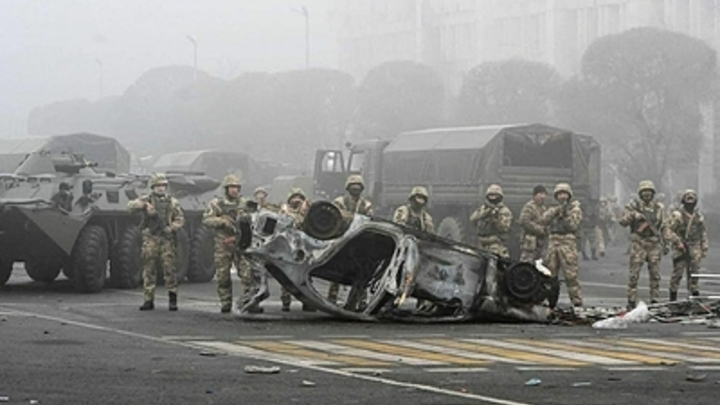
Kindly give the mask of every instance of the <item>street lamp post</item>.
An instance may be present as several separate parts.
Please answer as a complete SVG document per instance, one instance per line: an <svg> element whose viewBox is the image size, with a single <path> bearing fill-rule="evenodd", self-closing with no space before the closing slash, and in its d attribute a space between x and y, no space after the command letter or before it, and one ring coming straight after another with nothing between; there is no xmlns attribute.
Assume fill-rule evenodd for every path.
<svg viewBox="0 0 720 405"><path fill-rule="evenodd" d="M302 6L298 9L293 9L293 11L301 15L305 18L305 60L306 70L310 65L310 33L309 10L304 6Z"/></svg>
<svg viewBox="0 0 720 405"><path fill-rule="evenodd" d="M194 71L193 76L193 81L197 83L197 42L193 36L187 34L186 38L190 41L193 46L193 67Z"/></svg>

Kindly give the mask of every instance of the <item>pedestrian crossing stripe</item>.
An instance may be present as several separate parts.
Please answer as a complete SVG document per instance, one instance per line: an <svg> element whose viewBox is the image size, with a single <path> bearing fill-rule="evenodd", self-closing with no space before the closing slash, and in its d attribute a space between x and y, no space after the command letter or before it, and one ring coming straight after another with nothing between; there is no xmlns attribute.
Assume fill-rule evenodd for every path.
<svg viewBox="0 0 720 405"><path fill-rule="evenodd" d="M518 367L576 368L594 366L622 369L630 369L634 367L665 366L683 363L713 367L709 364L720 365L720 349L713 340L705 338L687 339L629 338L526 339L506 338L478 339L446 338L392 339L355 339L351 338L306 340L281 339L275 340L241 340L230 342L200 340L188 341L195 346L252 357L299 364L325 366L341 368L382 369L397 367L421 367L424 371L433 368L464 368L480 370L494 364L509 364Z"/></svg>

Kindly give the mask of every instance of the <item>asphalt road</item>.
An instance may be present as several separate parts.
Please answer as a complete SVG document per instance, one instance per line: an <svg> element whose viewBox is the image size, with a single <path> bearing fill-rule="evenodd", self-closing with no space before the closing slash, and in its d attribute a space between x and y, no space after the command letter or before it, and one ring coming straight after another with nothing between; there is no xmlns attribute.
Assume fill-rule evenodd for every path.
<svg viewBox="0 0 720 405"><path fill-rule="evenodd" d="M7 286L0 288L0 402L19 404L226 404L230 403L369 404L454 404L477 403L508 404L717 404L720 391L720 330L701 325L640 324L621 330L596 331L587 326L559 326L516 324L425 325L339 322L319 313L304 313L296 303L290 313L281 312L276 287L261 316L220 315L214 283L181 285L179 312L169 312L163 289L159 289L155 312L138 312L142 299L141 291L110 290L88 295L75 293L65 279L47 286L31 282L18 267ZM605 259L581 263L581 278L586 305L612 306L625 304L626 260L621 248L613 248ZM280 366L278 374L249 374L245 366ZM663 267L662 293L666 296L671 263L666 257ZM702 292L720 293L720 284L703 283ZM706 263L718 263L720 248L715 248ZM647 300L647 275L643 272L641 294ZM537 386L526 385L532 378L541 380ZM569 304L563 291L563 303Z"/></svg>

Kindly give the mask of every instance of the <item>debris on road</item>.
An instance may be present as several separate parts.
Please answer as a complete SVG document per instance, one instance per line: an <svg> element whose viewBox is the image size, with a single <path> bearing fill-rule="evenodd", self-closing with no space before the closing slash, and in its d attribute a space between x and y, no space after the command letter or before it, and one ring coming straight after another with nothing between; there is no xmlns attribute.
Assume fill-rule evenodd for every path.
<svg viewBox="0 0 720 405"><path fill-rule="evenodd" d="M685 378L686 381L695 382L703 382L707 379L707 374L687 374Z"/></svg>
<svg viewBox="0 0 720 405"><path fill-rule="evenodd" d="M301 386L306 387L315 387L316 385L316 383L308 380L304 380L301 382Z"/></svg>
<svg viewBox="0 0 720 405"><path fill-rule="evenodd" d="M539 379L537 378L533 378L525 382L525 385L528 386L538 386L543 382Z"/></svg>
<svg viewBox="0 0 720 405"><path fill-rule="evenodd" d="M0 402L9 402L10 398L7 396L0 396Z"/></svg>
<svg viewBox="0 0 720 405"><path fill-rule="evenodd" d="M587 387L592 385L592 383L590 382L576 382L572 384L572 387Z"/></svg>
<svg viewBox="0 0 720 405"><path fill-rule="evenodd" d="M216 357L218 354L216 352L210 351L202 351L198 354L201 356L208 357Z"/></svg>
<svg viewBox="0 0 720 405"><path fill-rule="evenodd" d="M277 374L281 372L281 368L277 366L257 366L252 365L244 367L244 371L249 374Z"/></svg>
<svg viewBox="0 0 720 405"><path fill-rule="evenodd" d="M646 304L641 301L632 311L610 318L598 321L592 324L593 329L623 329L627 328L627 325L631 323L646 323L652 318L652 314L650 313Z"/></svg>

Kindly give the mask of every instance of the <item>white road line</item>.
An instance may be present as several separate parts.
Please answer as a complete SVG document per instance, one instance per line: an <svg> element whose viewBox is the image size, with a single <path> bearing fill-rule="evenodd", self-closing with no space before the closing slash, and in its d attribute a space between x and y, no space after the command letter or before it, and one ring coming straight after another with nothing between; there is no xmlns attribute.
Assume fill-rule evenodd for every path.
<svg viewBox="0 0 720 405"><path fill-rule="evenodd" d="M390 373L394 371L390 369L375 368L353 367L349 368L340 368L340 370L352 373L358 373L379 374Z"/></svg>
<svg viewBox="0 0 720 405"><path fill-rule="evenodd" d="M260 355L265 356L271 359L276 359L286 361L295 361L297 364L335 366L343 364L331 361L310 359L304 357L300 355L288 355L272 352L232 343L217 341L210 342L206 341L189 341L188 343L195 345L213 349L224 352L250 356L253 355Z"/></svg>
<svg viewBox="0 0 720 405"><path fill-rule="evenodd" d="M371 335L348 335L338 334L336 335L320 335L319 338L326 339L371 339Z"/></svg>
<svg viewBox="0 0 720 405"><path fill-rule="evenodd" d="M524 366L520 367L515 367L516 370L521 371L578 371L578 369L577 368L569 367L557 367L529 366Z"/></svg>
<svg viewBox="0 0 720 405"><path fill-rule="evenodd" d="M217 340L217 338L213 336L209 336L177 335L168 335L160 337L165 340L180 341L198 341Z"/></svg>
<svg viewBox="0 0 720 405"><path fill-rule="evenodd" d="M713 340L720 340L720 332L716 331L715 332L699 331L691 331L689 332L681 332L681 335L686 336L692 336L703 337L716 338Z"/></svg>
<svg viewBox="0 0 720 405"><path fill-rule="evenodd" d="M595 349L617 352L668 359L691 363L717 363L719 359L710 359L702 357L696 357L677 353L665 352L661 350L655 351L618 345L600 343L583 341L557 340L558 342L574 346L585 347Z"/></svg>
<svg viewBox="0 0 720 405"><path fill-rule="evenodd" d="M424 371L432 373L467 373L486 372L490 371L486 368L474 367L469 367L465 368L461 367L457 367L453 368L425 368Z"/></svg>
<svg viewBox="0 0 720 405"><path fill-rule="evenodd" d="M440 365L447 365L444 362L422 359L400 355L382 353L369 350L350 347L338 344L309 340L293 340L284 342L296 345L311 349L324 351L333 354L353 356L375 360L421 366Z"/></svg>
<svg viewBox="0 0 720 405"><path fill-rule="evenodd" d="M250 335L246 336L243 336L238 338L239 343L240 342L244 340L250 341L265 340L276 340L291 339L294 337L291 335Z"/></svg>
<svg viewBox="0 0 720 405"><path fill-rule="evenodd" d="M636 338L632 340L634 340L645 343L673 346L688 349L707 351L720 352L720 348L711 346L694 344L690 343L686 343L678 341L666 340L647 338ZM710 344L713 342L707 342Z"/></svg>
<svg viewBox="0 0 720 405"><path fill-rule="evenodd" d="M441 333L421 333L419 334L399 334L393 335L393 338L403 339L410 338L415 338L419 339L428 338L440 338L447 337L447 334Z"/></svg>
<svg viewBox="0 0 720 405"><path fill-rule="evenodd" d="M517 360L500 356L474 352L437 345L428 344L424 343L404 340L384 340L383 343L391 344L410 348L457 356L471 359L518 364L538 364L535 362Z"/></svg>
<svg viewBox="0 0 720 405"><path fill-rule="evenodd" d="M536 353L594 364L615 365L625 365L636 364L636 362L616 359L600 356L580 353L572 352L570 348L566 351L519 344L501 341L497 341L482 339L462 339L466 341L473 343L497 347Z"/></svg>
<svg viewBox="0 0 720 405"><path fill-rule="evenodd" d="M531 405L528 403L520 402L477 394L460 392L429 385L404 382L376 376L371 376L343 371L342 370L307 364L299 364L296 358L286 360L280 359L268 359L266 352L242 354L235 352L229 352L230 354L261 361L270 361L292 367L300 367L310 370L366 381L374 382L396 387L408 388L445 395L452 397L471 399L491 404L504 405ZM196 349L204 347L186 342L164 340L156 337L109 327L74 321L62 318L22 311L13 311L13 315L19 314L80 327L88 329L102 331L161 343ZM5 310L0 307L0 311Z"/></svg>
<svg viewBox="0 0 720 405"><path fill-rule="evenodd" d="M704 366L700 365L702 366L689 366L688 368L695 370L702 371L720 371L720 366Z"/></svg>
<svg viewBox="0 0 720 405"><path fill-rule="evenodd" d="M663 371L670 370L672 367L649 366L636 366L632 367L606 367L603 369L610 371Z"/></svg>

